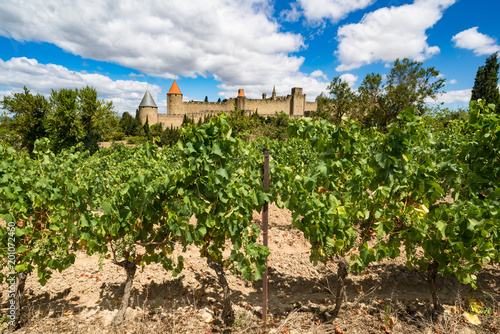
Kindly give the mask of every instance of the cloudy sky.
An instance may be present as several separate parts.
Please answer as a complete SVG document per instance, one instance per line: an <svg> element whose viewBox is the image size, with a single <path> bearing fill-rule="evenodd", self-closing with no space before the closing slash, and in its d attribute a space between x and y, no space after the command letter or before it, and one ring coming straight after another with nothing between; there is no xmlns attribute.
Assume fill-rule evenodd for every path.
<svg viewBox="0 0 500 334"><path fill-rule="evenodd" d="M341 76L356 89L367 73L388 73L393 60L404 57L423 62L425 67L434 66L446 80L445 92L438 100L451 107L466 106L478 67L483 65L487 56L499 50L500 26L497 21L500 5L498 0L301 0L290 1L274 0L157 0L143 1L127 0L73 1L53 0L0 0L0 97L19 91L26 85L31 91L49 95L52 89L83 87L89 85L96 88L101 98L113 101L118 112L129 111L134 112L147 88L153 95L162 113L166 111L165 95L175 78L186 100L197 100L236 97L238 88L244 88L248 97L259 98L263 92L270 94L274 85L279 95L289 94L292 87L303 87L310 101L324 91L334 76Z"/></svg>

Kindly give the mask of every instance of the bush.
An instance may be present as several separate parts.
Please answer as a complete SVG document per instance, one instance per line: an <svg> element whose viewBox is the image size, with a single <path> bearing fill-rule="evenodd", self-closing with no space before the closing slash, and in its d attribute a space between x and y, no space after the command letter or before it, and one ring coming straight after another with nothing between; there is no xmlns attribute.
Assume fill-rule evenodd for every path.
<svg viewBox="0 0 500 334"><path fill-rule="evenodd" d="M175 145L177 143L180 138L180 130L176 128L171 127L164 130L161 136L160 141L160 145L163 146L171 147Z"/></svg>
<svg viewBox="0 0 500 334"><path fill-rule="evenodd" d="M116 132L111 132L106 134L103 138L103 141L120 141L125 139L125 133L118 131L114 131Z"/></svg>
<svg viewBox="0 0 500 334"><path fill-rule="evenodd" d="M150 132L153 137L160 136L162 135L163 131L162 125L161 123L157 123L149 127L150 131Z"/></svg>
<svg viewBox="0 0 500 334"><path fill-rule="evenodd" d="M127 139L127 144L132 145L142 144L147 142L147 138L139 136L132 136Z"/></svg>

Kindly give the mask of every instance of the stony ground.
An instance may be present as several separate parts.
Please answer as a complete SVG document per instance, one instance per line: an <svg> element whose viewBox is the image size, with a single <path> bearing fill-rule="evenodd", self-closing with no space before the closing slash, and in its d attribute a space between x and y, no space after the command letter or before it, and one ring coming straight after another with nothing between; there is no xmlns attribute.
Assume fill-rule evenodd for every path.
<svg viewBox="0 0 500 334"><path fill-rule="evenodd" d="M452 277L438 279L439 294L446 310L437 320L432 318L426 274L407 270L402 259L376 263L360 274L350 273L347 280L347 298L336 320L326 319L321 313L334 305L337 268L335 264L313 266L309 261L308 243L298 231L290 229L290 213L270 205L269 305L269 319L266 325L261 321L262 303L261 281L250 283L227 272L227 276L232 292L236 320L231 327L224 327L216 320L221 308L221 292L214 273L199 256L199 250L193 246L185 255L185 268L179 276L174 278L159 266L153 265L137 272L133 287L131 306L127 312L127 320L121 325L113 328L110 324L120 304L125 278L124 270L108 261L104 262L103 270L99 270L97 256L89 257L83 252L78 253L75 265L55 275L43 288L32 275L27 281L24 326L15 333L214 333L218 332L237 333L494 333L500 333L500 267L488 267L478 274L478 290L460 284ZM6 311L7 302L6 285L2 285L2 312ZM254 219L260 219L259 213L254 213ZM3 329L8 330L4 322Z"/></svg>

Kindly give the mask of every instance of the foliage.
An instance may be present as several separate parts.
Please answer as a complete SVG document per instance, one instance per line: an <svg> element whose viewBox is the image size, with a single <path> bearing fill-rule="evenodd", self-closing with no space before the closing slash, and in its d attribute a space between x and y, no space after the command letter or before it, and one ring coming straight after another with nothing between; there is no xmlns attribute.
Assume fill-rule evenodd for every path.
<svg viewBox="0 0 500 334"><path fill-rule="evenodd" d="M498 62L498 51L488 57L487 56L485 65L478 68L471 96L471 101L475 101L479 99L484 100L488 104L493 104L500 105L500 92L498 86L498 74L500 65Z"/></svg>
<svg viewBox="0 0 500 334"><path fill-rule="evenodd" d="M325 119L335 124L340 124L343 116L353 114L357 108L356 101L357 103L357 97L355 93L346 81L343 80L338 76L333 78L328 87L330 98L321 98L319 102L317 111L313 113L313 116Z"/></svg>
<svg viewBox="0 0 500 334"><path fill-rule="evenodd" d="M112 133L108 133L103 139L105 141L120 141L125 139L125 133L121 132L110 132Z"/></svg>
<svg viewBox="0 0 500 334"><path fill-rule="evenodd" d="M436 107L431 109L427 112L423 118L424 121L436 131L439 133L441 132L453 122L456 121L463 121L467 120L468 116L468 110L461 108L454 110L447 108Z"/></svg>
<svg viewBox="0 0 500 334"><path fill-rule="evenodd" d="M160 150L151 143L131 148L116 144L93 155L79 152L79 147L56 154L50 151L51 143L46 140L35 142L32 156L0 144L0 218L17 223L14 232L18 240L15 270L20 273L37 271L40 282L45 285L53 270L63 270L74 262L74 250L84 247L88 253L107 257L127 271L125 294L120 315L124 315L136 267L157 263L177 275L182 269L183 257L172 258L172 251L176 245L185 250L188 245L196 245L209 266L217 269L219 281L227 268L249 280L260 279L270 250L258 244L259 228L253 221L253 212L261 210L264 202L273 202L292 211L292 226L303 232L311 247L310 260L314 263L336 260L359 272L375 261L399 257L404 248L407 267L429 272L431 287L436 274L456 276L460 282L475 287L475 273L488 264L500 263L500 117L494 112L495 106L480 100L471 102L469 116L446 120L446 124L420 116L412 109L405 110L382 132L346 118L338 125L307 118L288 123L288 118L279 114L266 120L254 115L251 122L270 122L284 128L287 123L290 131L286 141L262 137L248 143L237 136L230 122L240 121L237 115L221 115L200 126L184 125L177 145ZM272 189L263 189L262 147L271 152L270 168ZM8 228L0 226L2 266L6 267ZM440 110L436 116L451 117L448 110ZM67 98L60 101L71 101L71 92L63 92ZM192 216L196 216L196 224L189 223ZM224 254L229 242L231 252ZM432 294L436 306L437 293Z"/></svg>
<svg viewBox="0 0 500 334"><path fill-rule="evenodd" d="M142 144L146 142L147 142L147 138L140 136L132 136L127 138L127 144L132 145Z"/></svg>
<svg viewBox="0 0 500 334"><path fill-rule="evenodd" d="M144 136L145 134L143 126L141 121L140 118L139 110L137 108L136 110L135 117L135 121L136 127L135 136Z"/></svg>
<svg viewBox="0 0 500 334"><path fill-rule="evenodd" d="M150 132L153 137L161 136L163 132L163 128L161 123L157 123L150 126Z"/></svg>
<svg viewBox="0 0 500 334"><path fill-rule="evenodd" d="M2 108L12 115L12 118L7 125L5 121L2 122L5 130L10 134L7 135L15 134L20 137L22 146L32 152L36 140L47 136L47 118L49 111L49 104L43 95L39 94L34 95L24 86L24 92L20 93L13 93L13 96L4 96L2 103Z"/></svg>
<svg viewBox="0 0 500 334"><path fill-rule="evenodd" d="M151 132L150 129L148 117L146 117L146 120L142 128L143 130L144 135L146 139L146 140L151 141L153 137Z"/></svg>
<svg viewBox="0 0 500 334"><path fill-rule="evenodd" d="M195 244L202 247L201 256L206 257L209 262L221 264L248 279L259 279L265 269L265 260L269 253L267 249L257 244L257 238L260 232L257 226L251 222L253 210L261 210L264 201L270 199L262 191L262 170L256 169L254 160L235 161L236 157L249 157L256 153L240 139L234 137L226 117L222 114L199 127L192 125L182 129L182 140L179 145L183 152L181 159L183 164L180 172L182 176L177 184L178 194L184 198L185 209L195 215L197 222L193 236ZM226 240L231 240L233 247L230 256L225 259L222 253L225 248Z"/></svg>
<svg viewBox="0 0 500 334"><path fill-rule="evenodd" d="M56 155L48 149L51 145L47 139L35 143L32 159L28 154L17 153L11 148L0 147L1 158L0 175L0 218L8 222L16 222L15 234L17 242L16 272L33 272L36 268L38 278L41 284L45 284L52 274L52 270L63 270L74 262L75 256L70 250L72 243L72 234L75 230L74 222L86 207L81 185L75 178L77 166L87 155L73 151L67 151L60 155ZM2 227L0 231L1 244L2 262L6 259L7 235ZM0 281L5 276L0 273Z"/></svg>
<svg viewBox="0 0 500 334"><path fill-rule="evenodd" d="M161 135L160 140L160 142L161 146L166 147L171 147L173 146L179 141L180 137L180 130L171 126L170 128L166 128Z"/></svg>
<svg viewBox="0 0 500 334"><path fill-rule="evenodd" d="M397 118L400 113L409 108L414 109L418 115L423 115L426 110L426 100L436 98L445 81L445 78L438 78L439 72L432 67L423 69L423 63L410 60L406 58L402 60L398 59L394 62L389 74L385 79L379 74L373 73L366 75L356 94L340 77L335 77L328 87L333 98L325 100L319 100L318 111L312 115L316 118L326 119L336 124L340 123L342 116L346 115L358 121L367 127L376 126L384 129Z"/></svg>
<svg viewBox="0 0 500 334"><path fill-rule="evenodd" d="M124 112L119 122L119 125L121 129L126 136L134 136L138 134L138 125L133 117L128 112Z"/></svg>
<svg viewBox="0 0 500 334"><path fill-rule="evenodd" d="M62 89L58 91L52 90L49 102L40 94L33 96L25 86L24 93L14 93L12 97L6 96L2 102L2 107L13 115L13 119L7 125L10 131L21 137L22 145L31 152L33 150L35 141L44 137L50 138L50 144L53 151L58 152L64 149L72 147L79 143L83 143L82 149L94 152L98 149L98 144L107 133L111 131L114 121L114 113L111 101L107 103L97 99L97 92L91 86L80 89Z"/></svg>
<svg viewBox="0 0 500 334"><path fill-rule="evenodd" d="M81 141L84 149L94 152L98 150L98 144L106 133L106 125L114 115L113 107L111 102L106 103L97 99L97 93L95 89L87 86L81 89L62 89L58 91L52 90L50 98L51 111L48 116L48 133L51 140L52 149L57 152L74 146Z"/></svg>

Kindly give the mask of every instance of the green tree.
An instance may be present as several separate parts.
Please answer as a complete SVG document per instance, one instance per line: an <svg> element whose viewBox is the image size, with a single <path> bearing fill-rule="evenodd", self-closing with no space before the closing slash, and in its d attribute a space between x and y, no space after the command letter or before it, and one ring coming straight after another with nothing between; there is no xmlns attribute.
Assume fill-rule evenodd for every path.
<svg viewBox="0 0 500 334"><path fill-rule="evenodd" d="M146 117L146 121L143 127L144 133L147 140L152 140L152 136L150 130L149 122L148 117Z"/></svg>
<svg viewBox="0 0 500 334"><path fill-rule="evenodd" d="M97 91L92 87L86 86L78 91L78 113L80 117L83 133L83 141L85 148L90 150L91 152L95 152L98 148L99 143L107 132L113 131L115 116L114 108L112 102L106 102L97 98Z"/></svg>
<svg viewBox="0 0 500 334"><path fill-rule="evenodd" d="M21 146L28 149L31 153L34 147L34 143L36 140L47 136L46 119L49 109L49 103L43 95L39 94L34 95L30 93L29 89L24 86L24 92L20 93L14 93L13 96L5 96L1 102L2 108L13 117L7 121L8 117L2 122L5 126L5 131L10 132L9 137L13 136L20 136Z"/></svg>
<svg viewBox="0 0 500 334"><path fill-rule="evenodd" d="M119 125L122 131L128 136L135 136L137 132L137 128L135 120L128 112L124 112L119 122Z"/></svg>
<svg viewBox="0 0 500 334"><path fill-rule="evenodd" d="M95 89L87 86L81 89L61 89L58 91L52 90L50 101L51 110L48 116L48 133L53 150L57 152L63 149L71 147L81 142L84 148L92 153L98 150L98 144L106 133L110 130L108 125L112 123L110 120L114 117L114 112L112 102L106 102L97 99L97 93Z"/></svg>
<svg viewBox="0 0 500 334"><path fill-rule="evenodd" d="M394 62L389 74L384 81L382 75L372 73L367 75L358 89L360 106L357 112L358 118L367 126L376 126L384 128L395 120L402 111L411 108L421 115L425 113L427 109L426 102L429 98L435 99L444 86L445 78L438 78L440 72L433 67L424 68L422 62L411 61L406 58L401 61L398 59Z"/></svg>
<svg viewBox="0 0 500 334"><path fill-rule="evenodd" d="M192 124L194 124L194 120L189 117L185 114L183 117L182 125L181 125L182 127Z"/></svg>
<svg viewBox="0 0 500 334"><path fill-rule="evenodd" d="M204 102L208 102L208 96L205 96Z"/></svg>
<svg viewBox="0 0 500 334"><path fill-rule="evenodd" d="M160 142L161 146L165 146L170 147L174 146L179 140L180 138L180 133L179 129L175 128L174 129L172 125L170 128L166 128L163 132L160 138Z"/></svg>
<svg viewBox="0 0 500 334"><path fill-rule="evenodd" d="M139 111L140 110L136 109L135 117L135 121L136 131L135 135L138 136L144 135L144 131L142 123L140 119Z"/></svg>
<svg viewBox="0 0 500 334"><path fill-rule="evenodd" d="M486 58L486 62L484 66L479 67L476 76L471 96L471 101L475 101L479 99L482 99L486 101L486 104L490 104L490 103L498 105L500 104L500 93L498 87L498 75L499 71L498 52L497 52Z"/></svg>
<svg viewBox="0 0 500 334"><path fill-rule="evenodd" d="M83 137L83 131L80 120L77 116L78 103L77 99L78 93L78 89L61 89L58 91L52 90L50 97L50 102L51 110L48 116L48 128L49 136L53 150L57 152L66 148L66 149L76 145Z"/></svg>
<svg viewBox="0 0 500 334"><path fill-rule="evenodd" d="M413 108L422 115L425 111L426 100L429 98L436 98L440 89L444 87L445 82L444 78L437 79L440 72L433 67L427 68L422 67L423 63L410 60L406 58L401 61L398 58L394 63L387 80L385 87L387 103L386 106L386 117L389 122L395 119L399 113L409 108Z"/></svg>
<svg viewBox="0 0 500 334"><path fill-rule="evenodd" d="M161 136L161 135L163 132L163 128L161 123L157 123L150 126L150 131L152 136L154 137Z"/></svg>
<svg viewBox="0 0 500 334"><path fill-rule="evenodd" d="M376 125L378 119L382 118L383 114L382 112L385 108L384 92L382 82L382 75L373 73L367 74L358 89L360 106L355 114L353 118L358 120L367 127Z"/></svg>
<svg viewBox="0 0 500 334"><path fill-rule="evenodd" d="M326 119L336 124L340 124L343 116L351 114L352 112L356 110L356 105L357 97L355 93L346 81L343 80L338 76L334 77L328 88L331 98L320 98L319 100L317 113L313 113L313 117L317 117Z"/></svg>

